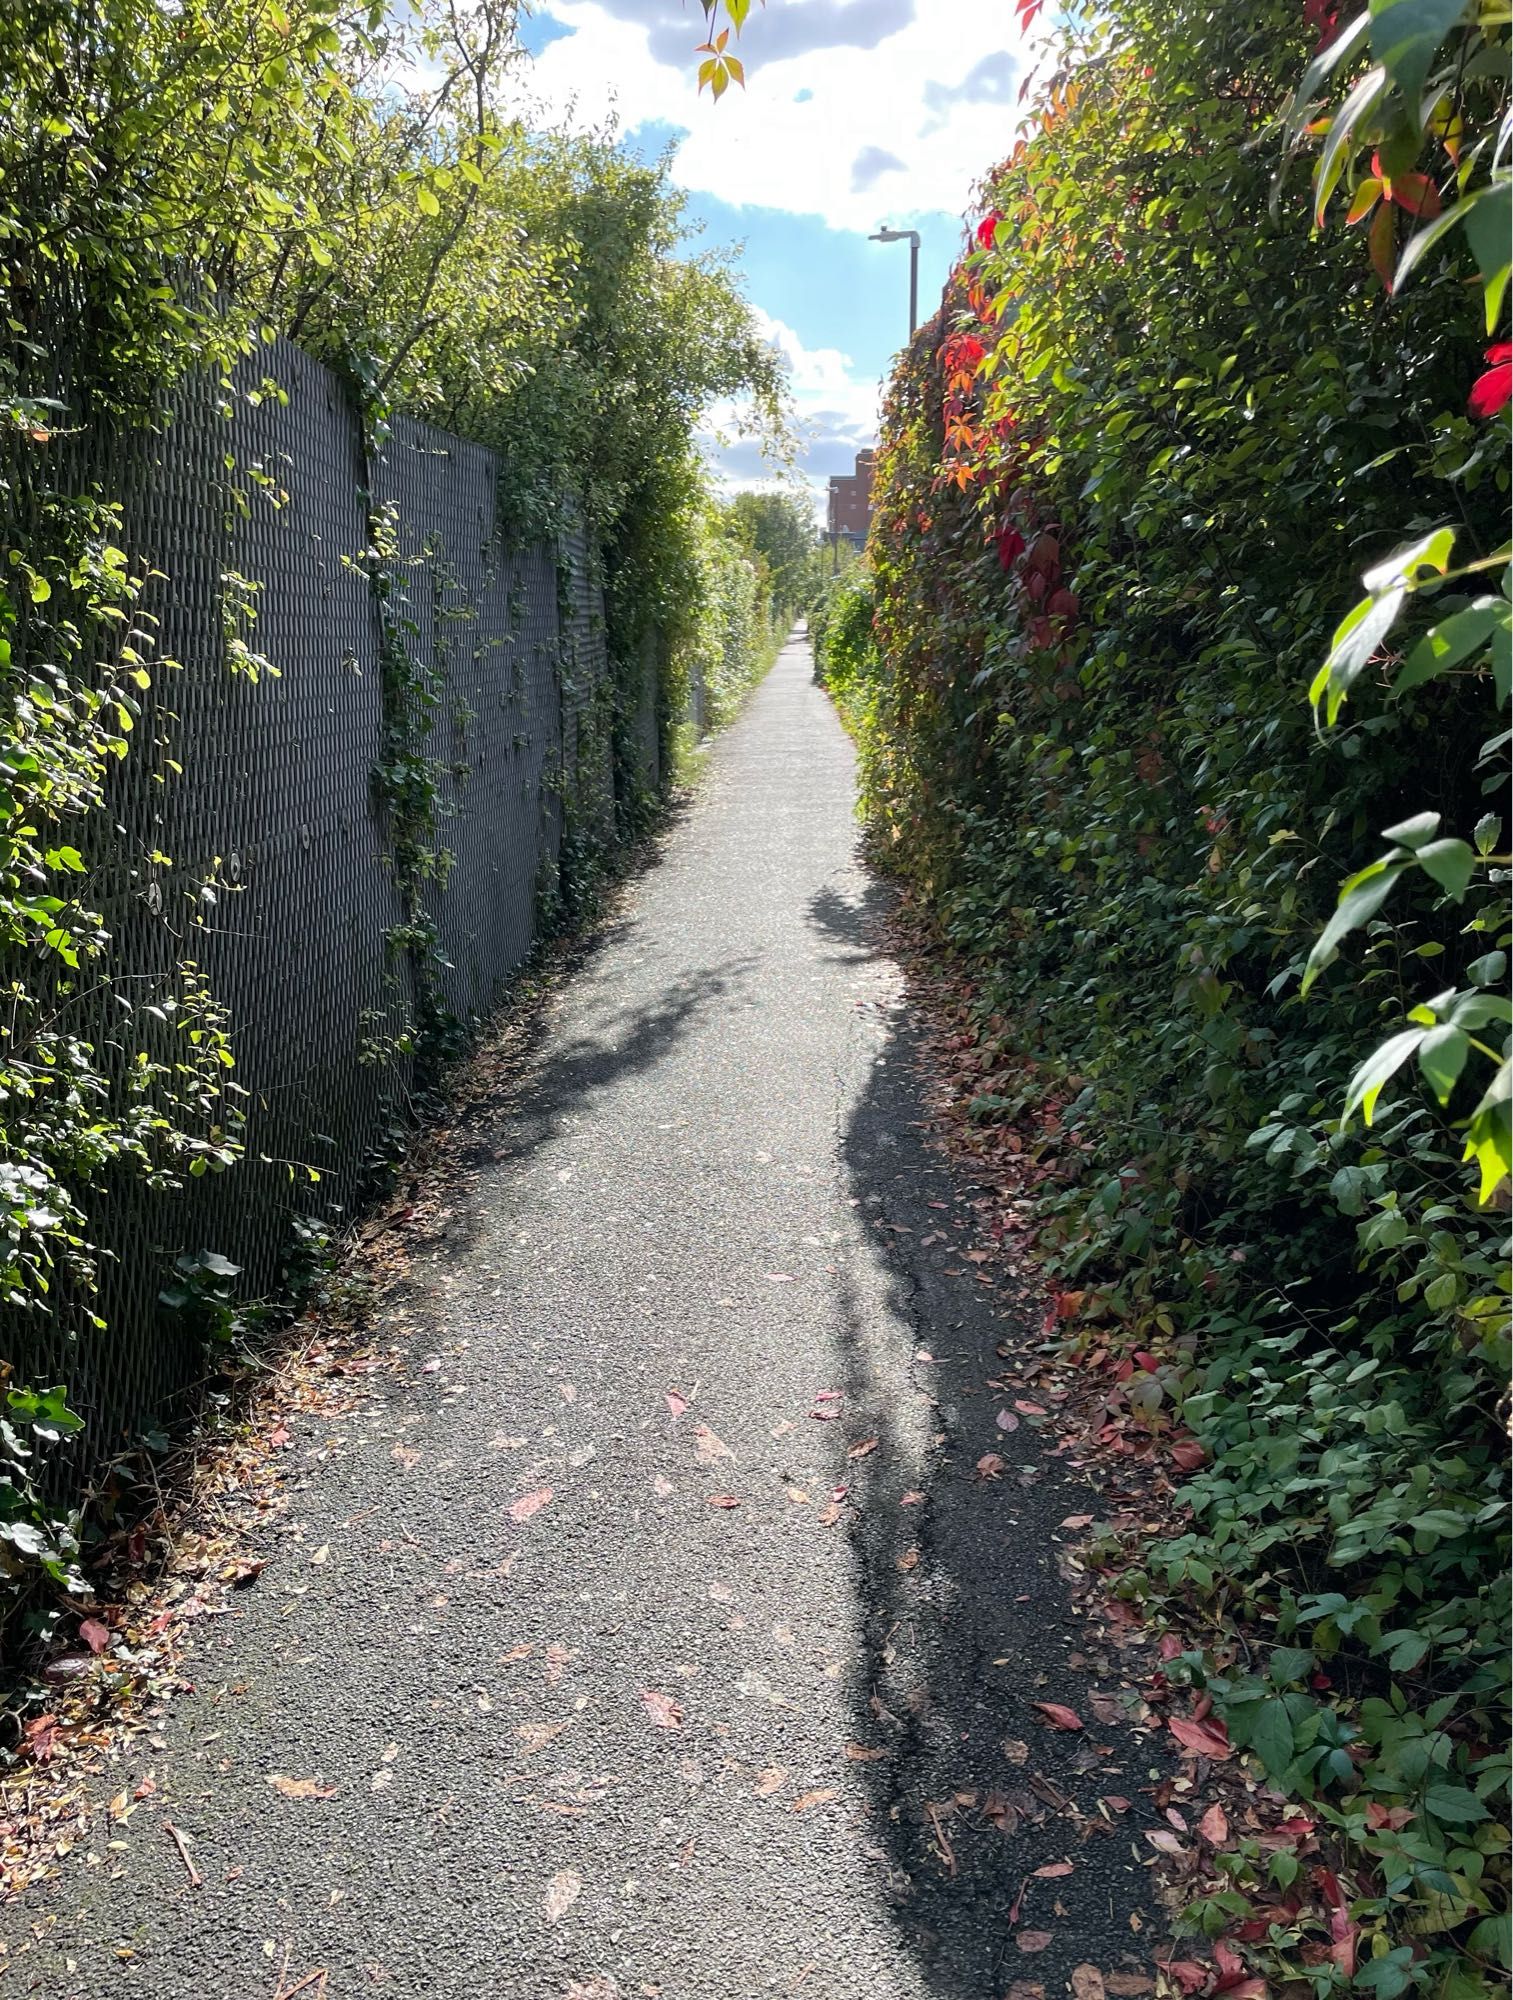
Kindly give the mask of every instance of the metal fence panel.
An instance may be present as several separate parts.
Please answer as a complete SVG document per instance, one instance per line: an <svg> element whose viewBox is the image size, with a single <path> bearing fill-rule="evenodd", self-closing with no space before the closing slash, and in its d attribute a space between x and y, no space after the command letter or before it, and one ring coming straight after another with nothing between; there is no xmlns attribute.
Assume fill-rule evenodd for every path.
<svg viewBox="0 0 1513 2000"><path fill-rule="evenodd" d="M106 1329L71 1342L24 1315L2 1329L18 1377L68 1379L95 1457L117 1448L203 1372L203 1353L179 1315L159 1302L177 1256L210 1249L240 1268L243 1296L274 1290L297 1216L340 1218L407 1113L413 1063L398 1044L416 1001L406 957L389 940L404 913L373 775L385 745L382 626L366 566L370 507L393 509L406 639L433 675L440 702L420 749L441 761L438 838L453 860L426 895L441 943L443 1000L460 1021L485 1013L532 946L542 888L551 884L563 828L562 794L610 834L614 790L602 595L581 533L557 548L509 548L496 529L497 462L489 452L422 424L400 419L370 465L356 414L336 377L282 340L259 354L228 419L208 381L184 385L162 432L128 441L127 552L161 573L146 599L172 667L158 672L105 814L88 830L114 940L110 970L116 993L147 999L170 988L178 961L192 958L227 1012L247 1114L245 1160L161 1195L123 1176L92 1200ZM107 988L85 1032L103 1049L120 1018ZM638 727L655 758L655 688ZM558 562L565 566L566 624L559 614Z"/></svg>

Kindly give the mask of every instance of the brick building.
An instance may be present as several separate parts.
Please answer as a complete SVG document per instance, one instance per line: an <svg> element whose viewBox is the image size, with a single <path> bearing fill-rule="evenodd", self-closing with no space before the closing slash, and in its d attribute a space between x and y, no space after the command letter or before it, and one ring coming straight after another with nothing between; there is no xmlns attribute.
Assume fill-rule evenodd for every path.
<svg viewBox="0 0 1513 2000"><path fill-rule="evenodd" d="M831 477L829 484L827 531L832 540L846 539L859 549L865 542L871 515L871 493L876 457L876 451L869 448L856 453L854 474Z"/></svg>

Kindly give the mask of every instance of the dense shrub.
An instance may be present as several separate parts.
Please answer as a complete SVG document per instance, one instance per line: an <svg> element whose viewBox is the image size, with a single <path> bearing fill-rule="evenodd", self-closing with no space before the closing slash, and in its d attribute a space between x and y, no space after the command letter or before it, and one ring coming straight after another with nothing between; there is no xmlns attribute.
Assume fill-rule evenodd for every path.
<svg viewBox="0 0 1513 2000"><path fill-rule="evenodd" d="M899 366L887 404L871 550L880 659L861 716L866 803L880 852L905 874L977 974L984 1034L1019 1081L978 1104L989 1118L1032 1096L1057 1103L1062 1140L1039 1241L1098 1339L1141 1353L1133 1399L1158 1437L1181 1415L1209 1457L1185 1491L1192 1522L1126 1589L1192 1595L1284 1642L1270 1669L1216 1682L1230 1729L1283 1788L1309 1798L1345 1844L1361 1980L1387 1999L1419 1977L1466 1991L1507 1951L1506 1837L1493 1819L1502 1786L1508 1540L1502 1414L1507 1373L1506 860L1497 819L1494 702L1507 703L1507 597L1480 597L1479 571L1505 572L1508 433L1491 349L1507 263L1506 181L1491 148L1507 103L1507 28L1460 26L1457 8L1396 7L1397 29L1282 0L1229 9L1174 0L1072 7L1025 141L985 185L983 213L943 307ZM1326 144L1312 232L1301 170L1274 186L1277 121L1322 29L1325 47L1292 127L1310 125L1324 89L1352 93ZM1274 1937L1288 1970L1326 1987L1350 1968L1295 1909ZM828 614L824 671L847 689L866 654L860 589ZM1398 248L1442 207L1463 216L1400 283ZM1200 1913L1212 1931L1254 1915L1240 1895ZM1335 898L1387 829L1388 855Z"/></svg>

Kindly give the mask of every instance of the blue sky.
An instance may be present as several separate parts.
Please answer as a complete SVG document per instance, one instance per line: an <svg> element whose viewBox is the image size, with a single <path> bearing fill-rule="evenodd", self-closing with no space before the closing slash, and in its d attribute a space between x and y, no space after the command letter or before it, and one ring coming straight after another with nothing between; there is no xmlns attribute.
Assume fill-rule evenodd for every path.
<svg viewBox="0 0 1513 2000"><path fill-rule="evenodd" d="M522 24L521 40L534 59L523 87L546 115L597 125L612 112L636 149L653 154L675 142L674 181L684 189L703 244L736 250L748 293L769 336L790 361L803 444L799 468L818 490L875 436L878 385L907 330L908 246L873 244L867 235L884 222L921 231L920 316L933 311L972 207L973 183L1013 144L1018 87L1030 59L1017 35L1012 0L993 0L970 11L946 0L771 0L753 10L741 40L748 88L730 90L718 105L697 92L694 46L702 37L698 0L544 0ZM726 485L758 484L771 475L750 445L711 443L711 461Z"/></svg>

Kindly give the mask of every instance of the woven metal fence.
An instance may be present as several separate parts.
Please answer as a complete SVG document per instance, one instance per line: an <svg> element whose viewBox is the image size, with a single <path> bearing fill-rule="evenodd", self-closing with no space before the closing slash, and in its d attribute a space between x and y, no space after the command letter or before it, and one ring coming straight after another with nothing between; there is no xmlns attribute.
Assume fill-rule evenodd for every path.
<svg viewBox="0 0 1513 2000"><path fill-rule="evenodd" d="M444 1009L461 1024L486 1013L530 950L553 890L565 823L612 829L616 782L657 783L657 670L653 647L629 696L633 770L616 773L601 590L582 534L554 546L510 547L495 526L499 466L490 451L402 418L370 463L360 423L337 377L282 341L258 357L267 392L245 383L228 418L208 382L186 387L162 433L132 440L123 477L128 554L158 572L145 600L170 670L157 672L90 856L113 935L110 975L115 994L160 995L191 960L226 1014L247 1116L242 1160L166 1193L124 1176L92 1200L94 1236L103 1254L97 1334L13 1319L0 1349L21 1379L67 1380L95 1455L116 1451L205 1372L203 1347L184 1313L161 1302L179 1257L209 1250L238 1268L237 1293L254 1298L276 1289L300 1217L339 1221L410 1115L416 965L394 939L407 917L375 773L385 753L384 628L372 583L371 520L386 523L390 610L435 694L423 747L436 776L436 836L448 859L423 892L437 947L429 961ZM110 988L82 1032L104 1047L114 1031Z"/></svg>

